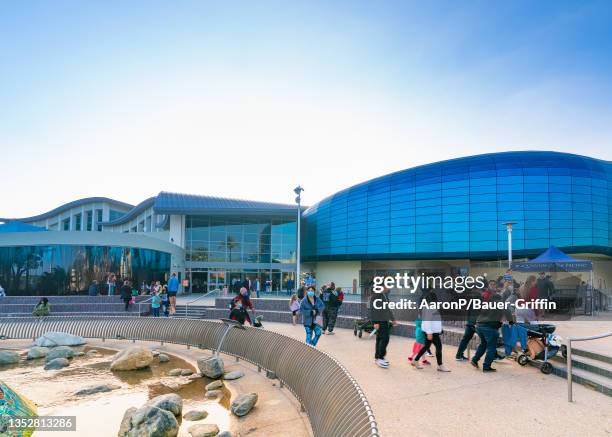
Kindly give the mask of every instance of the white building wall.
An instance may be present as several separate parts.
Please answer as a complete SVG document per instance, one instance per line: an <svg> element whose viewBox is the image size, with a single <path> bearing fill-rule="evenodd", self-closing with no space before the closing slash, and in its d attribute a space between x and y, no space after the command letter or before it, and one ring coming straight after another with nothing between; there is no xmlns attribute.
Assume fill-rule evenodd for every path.
<svg viewBox="0 0 612 437"><path fill-rule="evenodd" d="M353 283L357 287L356 291L359 292L359 273L361 269L361 261L329 261L327 262L317 262L315 268L316 282L318 287L319 287L326 283L333 282L335 283L337 287L342 287L345 292L351 293L353 289Z"/></svg>

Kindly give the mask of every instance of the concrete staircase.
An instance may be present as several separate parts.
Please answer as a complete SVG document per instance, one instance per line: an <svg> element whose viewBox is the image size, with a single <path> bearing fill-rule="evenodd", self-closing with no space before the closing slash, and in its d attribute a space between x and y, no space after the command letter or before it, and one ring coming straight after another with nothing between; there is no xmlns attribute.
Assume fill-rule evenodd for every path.
<svg viewBox="0 0 612 437"><path fill-rule="evenodd" d="M597 353L580 349L572 348L572 380L575 382L591 388L608 396L612 396L612 357ZM553 366L553 374L567 379L567 372L566 359L561 356L555 356L549 361Z"/></svg>

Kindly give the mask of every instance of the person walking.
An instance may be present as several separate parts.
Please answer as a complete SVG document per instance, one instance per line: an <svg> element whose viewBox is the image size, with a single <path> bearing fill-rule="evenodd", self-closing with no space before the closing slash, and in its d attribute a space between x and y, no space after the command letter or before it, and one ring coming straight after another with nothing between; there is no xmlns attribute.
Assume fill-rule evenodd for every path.
<svg viewBox="0 0 612 437"><path fill-rule="evenodd" d="M502 325L503 318L506 317L511 321L511 317L506 316L504 310L500 308L502 302L500 294L493 294L489 300L491 305L481 311L478 318L476 326L476 332L480 339L480 343L473 358L470 363L476 368L480 368L478 362L483 355L485 355L482 372L494 372L497 370L491 366L494 360L498 357L497 350L497 344L499 336L499 330Z"/></svg>
<svg viewBox="0 0 612 437"><path fill-rule="evenodd" d="M291 297L289 304L289 308L292 314L292 322L293 326L295 326L297 322L297 314L299 310L300 312L300 302L298 298L297 294L293 294Z"/></svg>
<svg viewBox="0 0 612 437"><path fill-rule="evenodd" d="M122 287L120 289L120 295L125 304L125 312L129 311L129 308L130 302L132 298L132 288L128 280L124 280Z"/></svg>
<svg viewBox="0 0 612 437"><path fill-rule="evenodd" d="M423 347L426 341L426 336L422 329L422 321L420 317L415 320L415 341L413 345L412 351L412 355L408 358L409 362L413 362L414 358ZM427 359L423 359L422 363L427 365L431 364Z"/></svg>
<svg viewBox="0 0 612 437"><path fill-rule="evenodd" d="M424 299L429 306L422 311L422 329L426 336L425 343L412 362L411 365L417 369L423 369L419 362L420 359L429 347L433 344L436 350L435 353L437 365L438 365L437 370L441 372L450 372L450 370L443 365L442 354L442 342L440 337L442 333L442 323L439 311L433 307L437 301L437 295L433 292L429 292Z"/></svg>
<svg viewBox="0 0 612 437"><path fill-rule="evenodd" d="M386 288L380 293L372 293L369 300L370 318L376 332L375 357L375 364L382 368L388 368L390 363L386 359L387 348L389 341L391 327L397 325L393 314L388 306L389 300L388 296L390 289Z"/></svg>
<svg viewBox="0 0 612 437"><path fill-rule="evenodd" d="M314 347L316 347L322 332L322 319L321 315L324 308L324 304L319 298L315 296L315 291L314 287L309 287L306 293L306 297L300 302L300 311L302 315L302 320L306 335L306 343Z"/></svg>
<svg viewBox="0 0 612 437"><path fill-rule="evenodd" d="M468 361L468 358L464 354L470 342L476 333L476 325L479 313L479 310L475 308L475 305L471 304L467 311L466 318L466 322L462 339L461 338L455 357L456 361ZM466 298L472 300L480 300L480 293L473 289L466 293Z"/></svg>
<svg viewBox="0 0 612 437"><path fill-rule="evenodd" d="M116 278L114 274L112 273L110 273L107 280L107 285L108 295L110 296L114 295L115 288L116 284Z"/></svg>
<svg viewBox="0 0 612 437"><path fill-rule="evenodd" d="M334 282L331 282L328 286L324 287L321 294L321 298L325 306L323 313L323 324L322 329L324 334L334 335L333 329L334 329L337 317L339 304L338 295Z"/></svg>
<svg viewBox="0 0 612 437"><path fill-rule="evenodd" d="M178 292L179 286L179 281L177 277L176 273L172 273L171 277L168 282L167 287L167 291L169 300L170 308L170 314L173 315L176 313L176 297Z"/></svg>

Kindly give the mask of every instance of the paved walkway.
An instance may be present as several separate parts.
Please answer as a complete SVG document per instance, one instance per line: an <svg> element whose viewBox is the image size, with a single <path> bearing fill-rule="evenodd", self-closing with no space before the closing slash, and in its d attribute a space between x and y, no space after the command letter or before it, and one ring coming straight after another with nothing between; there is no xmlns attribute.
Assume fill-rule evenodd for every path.
<svg viewBox="0 0 612 437"><path fill-rule="evenodd" d="M449 373L436 372L434 365L418 371L410 367L406 358L414 340L400 337L392 337L387 358L392 364L388 370L378 368L373 362L374 339L354 337L351 330L339 329L336 335L321 337L319 348L331 354L344 364L360 384L372 406L383 437L400 436L498 436L511 435L534 436L612 436L612 399L574 383L574 403L567 403L567 381L553 375L544 375L536 368L529 366L522 368L513 361L505 360L495 365L499 371L495 374L484 374L466 363L454 362L455 348L444 345L444 362L453 371ZM301 340L304 335L303 327L277 323L264 323L266 328Z"/></svg>

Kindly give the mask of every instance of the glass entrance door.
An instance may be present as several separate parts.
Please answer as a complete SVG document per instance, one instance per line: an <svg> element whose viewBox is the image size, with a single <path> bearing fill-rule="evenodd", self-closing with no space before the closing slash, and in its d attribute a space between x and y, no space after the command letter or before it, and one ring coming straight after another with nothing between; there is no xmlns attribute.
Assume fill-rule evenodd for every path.
<svg viewBox="0 0 612 437"><path fill-rule="evenodd" d="M223 289L226 284L226 272L223 270L210 270L209 273L208 285L209 291L213 291L219 289Z"/></svg>

